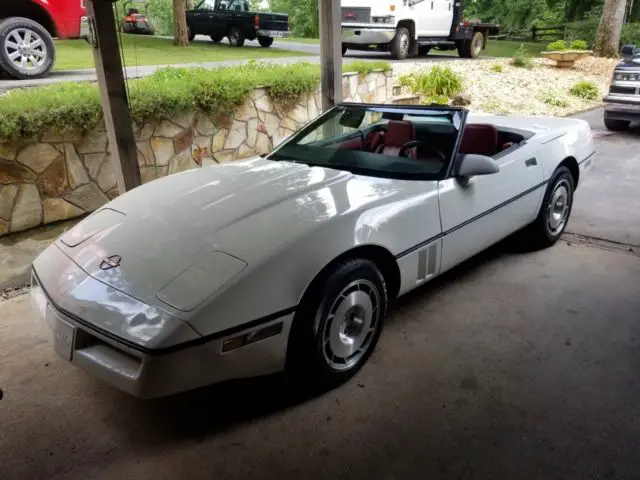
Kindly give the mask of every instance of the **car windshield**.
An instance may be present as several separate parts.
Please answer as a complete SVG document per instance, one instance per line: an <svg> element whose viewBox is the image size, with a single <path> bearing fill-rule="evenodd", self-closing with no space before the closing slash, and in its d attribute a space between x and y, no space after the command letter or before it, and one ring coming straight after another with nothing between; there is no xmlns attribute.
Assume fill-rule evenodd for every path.
<svg viewBox="0 0 640 480"><path fill-rule="evenodd" d="M336 107L320 117L315 121L295 134L272 153L268 158L277 161L288 161L348 171L358 174L387 178L436 180L442 178L450 163L466 114L464 110L444 107L394 106L371 106L349 104Z"/></svg>

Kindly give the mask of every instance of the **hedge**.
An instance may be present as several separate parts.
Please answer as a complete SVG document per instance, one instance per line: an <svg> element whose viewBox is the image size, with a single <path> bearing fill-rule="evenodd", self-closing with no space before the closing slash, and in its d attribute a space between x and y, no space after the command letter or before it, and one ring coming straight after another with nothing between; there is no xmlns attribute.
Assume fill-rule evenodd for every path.
<svg viewBox="0 0 640 480"><path fill-rule="evenodd" d="M259 64L253 61L240 66L225 67L212 70L201 68L167 68L159 70L146 78L129 81L129 101L134 122L140 125L153 120L172 117L185 111L200 110L213 114L228 113L241 105L255 88L262 86L266 88L269 96L277 103L285 106L294 103L303 95L317 88L320 80L320 68L318 64L300 63L291 65ZM50 130L60 133L85 132L97 126L102 116L98 86L91 83L73 83L69 82L34 88L12 90L0 97L0 140L14 140L21 137L29 138ZM392 66L383 62L355 62L343 66L343 72L356 72L362 76L376 70L390 71Z"/></svg>

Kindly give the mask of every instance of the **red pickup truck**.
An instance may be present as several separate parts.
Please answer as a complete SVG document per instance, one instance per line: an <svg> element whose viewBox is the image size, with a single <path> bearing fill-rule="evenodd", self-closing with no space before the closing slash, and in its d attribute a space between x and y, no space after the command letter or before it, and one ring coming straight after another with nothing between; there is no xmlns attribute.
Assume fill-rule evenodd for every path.
<svg viewBox="0 0 640 480"><path fill-rule="evenodd" d="M88 25L86 18L86 0L0 0L0 71L15 79L30 79L44 76L52 69L55 62L55 45L52 38L66 39L83 37L87 33Z"/></svg>

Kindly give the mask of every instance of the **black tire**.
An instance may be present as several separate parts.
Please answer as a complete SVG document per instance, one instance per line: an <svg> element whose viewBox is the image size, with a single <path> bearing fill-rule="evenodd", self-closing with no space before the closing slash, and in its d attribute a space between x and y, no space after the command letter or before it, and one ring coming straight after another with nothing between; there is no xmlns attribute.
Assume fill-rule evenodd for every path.
<svg viewBox="0 0 640 480"><path fill-rule="evenodd" d="M418 55L422 57L424 56L428 56L431 50L431 47L429 46L419 46L418 49Z"/></svg>
<svg viewBox="0 0 640 480"><path fill-rule="evenodd" d="M342 55L344 56L346 53L348 49L343 43L342 48Z"/></svg>
<svg viewBox="0 0 640 480"><path fill-rule="evenodd" d="M535 221L531 224L522 232L531 250L537 250L550 247L558 241L564 232L569 221L572 209L575 186L574 179L569 169L564 166L560 166L554 173L548 184L539 213ZM562 215L563 219L561 224L556 225L550 217L552 213L559 211L563 211ZM566 189L566 197L557 197L560 188ZM559 202L560 198L565 198L561 206Z"/></svg>
<svg viewBox="0 0 640 480"><path fill-rule="evenodd" d="M411 40L409 32L407 28L401 27L397 29L394 39L391 44L390 52L393 58L397 60L403 60L407 58L411 49Z"/></svg>
<svg viewBox="0 0 640 480"><path fill-rule="evenodd" d="M217 34L212 34L214 35L210 35L211 40L215 43L217 43L221 42L224 37L224 36Z"/></svg>
<svg viewBox="0 0 640 480"><path fill-rule="evenodd" d="M187 32L188 40L189 42L193 42L196 36L196 35L191 28L187 27Z"/></svg>
<svg viewBox="0 0 640 480"><path fill-rule="evenodd" d="M228 37L229 39L229 44L233 47L242 47L245 42L245 37L241 30L236 27L232 27L229 31Z"/></svg>
<svg viewBox="0 0 640 480"><path fill-rule="evenodd" d="M270 47L273 43L274 39L272 37L258 36L258 41L261 47L266 48Z"/></svg>
<svg viewBox="0 0 640 480"><path fill-rule="evenodd" d="M483 49L484 45L484 35L480 32L475 32L471 40L462 41L458 45L458 53L461 58L477 58L481 53Z"/></svg>
<svg viewBox="0 0 640 480"><path fill-rule="evenodd" d="M26 79L39 78L49 74L55 63L55 47L52 37L44 27L34 21L20 17L11 17L0 22L0 67L10 76L16 79ZM17 38L24 40L28 31L31 38L32 54L29 58L26 66L22 67L16 63L21 56L16 59L9 58L19 51L11 47L8 43L14 43ZM36 59L37 63L33 63L30 59Z"/></svg>
<svg viewBox="0 0 640 480"><path fill-rule="evenodd" d="M381 335L388 302L387 290L384 278L374 263L367 259L355 258L338 263L314 282L304 297L296 314L290 335L287 359L287 372L298 386L324 389L333 387L343 383L355 375L366 362L373 351ZM359 346L354 354L341 357L353 346L341 341L344 335L351 336L354 344Z"/></svg>
<svg viewBox="0 0 640 480"><path fill-rule="evenodd" d="M604 120L605 127L610 131L625 131L629 129L631 122L626 120L613 119L605 117Z"/></svg>

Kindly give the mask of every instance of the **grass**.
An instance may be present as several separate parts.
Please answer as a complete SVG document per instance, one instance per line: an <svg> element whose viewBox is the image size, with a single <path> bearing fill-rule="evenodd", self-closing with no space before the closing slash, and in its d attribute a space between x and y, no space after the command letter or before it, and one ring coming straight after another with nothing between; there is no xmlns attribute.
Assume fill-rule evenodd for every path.
<svg viewBox="0 0 640 480"><path fill-rule="evenodd" d="M246 64L213 69L164 67L146 78L129 81L131 113L134 121L139 125L154 120L174 117L184 112L197 110L206 112L214 118L231 116L257 86L264 86L272 100L284 108L293 106L303 94L317 90L320 80L320 66L312 63L298 63L291 65L268 64L251 61ZM35 136L49 129L60 133L89 130L96 126L102 113L98 89L95 84L86 82L65 82L34 88L13 90L0 97L0 141ZM345 64L345 71L360 71L364 66ZM388 70L390 65L382 63L373 63L374 67Z"/></svg>
<svg viewBox="0 0 640 480"><path fill-rule="evenodd" d="M122 44L126 66L161 65L224 61L228 60L257 59L273 58L289 56L310 56L306 53L273 48L233 48L225 44L220 44L198 42L191 44L186 48L174 46L171 39L159 38L131 35L122 35ZM57 57L55 70L63 70L86 69L94 68L93 56L89 44L83 40L64 40L56 42L57 50Z"/></svg>
<svg viewBox="0 0 640 480"><path fill-rule="evenodd" d="M285 38L280 38L276 39L277 41L288 42L297 43L314 44L318 44L320 43L320 39L313 38L295 37L289 37Z"/></svg>

